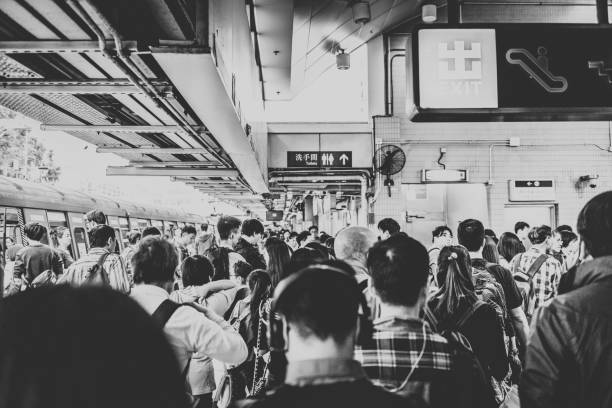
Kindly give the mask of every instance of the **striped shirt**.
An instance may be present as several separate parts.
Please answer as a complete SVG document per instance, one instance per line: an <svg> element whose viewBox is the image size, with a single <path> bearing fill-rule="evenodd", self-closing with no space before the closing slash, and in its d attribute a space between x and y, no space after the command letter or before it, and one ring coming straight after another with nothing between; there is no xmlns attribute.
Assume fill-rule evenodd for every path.
<svg viewBox="0 0 612 408"><path fill-rule="evenodd" d="M91 248L90 252L71 265L58 282L58 284L65 283L75 286L79 286L85 284L89 277L89 270L92 266L96 265L104 254L108 254L104 261L103 267L104 271L108 275L110 287L118 291L126 294L130 293L130 281L124 264L122 259L118 254L110 253L105 248ZM100 282L100 278L96 278L96 282Z"/></svg>

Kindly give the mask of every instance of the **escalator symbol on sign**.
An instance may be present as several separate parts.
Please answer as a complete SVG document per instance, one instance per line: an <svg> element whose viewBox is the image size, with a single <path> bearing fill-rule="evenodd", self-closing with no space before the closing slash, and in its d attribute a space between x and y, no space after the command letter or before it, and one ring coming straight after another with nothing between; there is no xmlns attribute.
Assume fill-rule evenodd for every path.
<svg viewBox="0 0 612 408"><path fill-rule="evenodd" d="M517 65L521 68L545 90L550 93L562 93L566 91L568 87L568 82L566 78L562 76L556 76L550 72L548 65L547 49L544 47L538 47L538 55L536 58L531 52L522 48L513 48L508 50L506 54L506 60L511 64Z"/></svg>

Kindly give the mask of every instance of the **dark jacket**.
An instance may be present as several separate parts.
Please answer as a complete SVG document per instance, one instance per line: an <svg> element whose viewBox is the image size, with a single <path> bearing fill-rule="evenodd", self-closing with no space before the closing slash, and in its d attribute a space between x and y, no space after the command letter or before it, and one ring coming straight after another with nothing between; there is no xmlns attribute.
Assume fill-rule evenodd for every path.
<svg viewBox="0 0 612 408"><path fill-rule="evenodd" d="M521 408L546 407L612 407L612 389L610 379L612 379L612 256L595 259L580 265L572 281L568 284L570 291L554 299L547 305L541 307L534 317L532 324L532 335L527 349L526 362L520 386Z"/></svg>
<svg viewBox="0 0 612 408"><path fill-rule="evenodd" d="M38 275L47 270L52 270L57 276L63 273L62 261L57 252L46 245L40 244L23 247L16 255L13 276L18 279L24 279L28 282L32 282Z"/></svg>
<svg viewBox="0 0 612 408"><path fill-rule="evenodd" d="M265 260L263 256L259 251L257 247L251 244L243 238L240 238L234 247L234 250L238 253L255 269L267 269Z"/></svg>

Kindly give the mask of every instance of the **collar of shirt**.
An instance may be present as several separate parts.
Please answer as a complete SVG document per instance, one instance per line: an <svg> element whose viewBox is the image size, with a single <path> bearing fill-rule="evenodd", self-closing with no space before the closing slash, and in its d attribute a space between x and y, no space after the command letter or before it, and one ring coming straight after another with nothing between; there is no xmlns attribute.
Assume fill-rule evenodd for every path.
<svg viewBox="0 0 612 408"><path fill-rule="evenodd" d="M132 288L130 296L135 300L151 315L163 301L169 298L169 293L164 289L154 285L142 284L137 284Z"/></svg>
<svg viewBox="0 0 612 408"><path fill-rule="evenodd" d="M366 378L365 372L361 366L357 361L350 359L316 359L312 360L307 360L292 362L287 366L286 383L288 384L298 386L319 385L360 380Z"/></svg>
<svg viewBox="0 0 612 408"><path fill-rule="evenodd" d="M528 252L532 252L538 254L545 254L546 252L542 250L538 247L534 246L532 246L526 251Z"/></svg>
<svg viewBox="0 0 612 408"><path fill-rule="evenodd" d="M42 247L46 245L40 242L33 242L28 246L33 247Z"/></svg>
<svg viewBox="0 0 612 408"><path fill-rule="evenodd" d="M90 249L89 254L101 255L107 253L111 253L105 248L99 247L95 247Z"/></svg>

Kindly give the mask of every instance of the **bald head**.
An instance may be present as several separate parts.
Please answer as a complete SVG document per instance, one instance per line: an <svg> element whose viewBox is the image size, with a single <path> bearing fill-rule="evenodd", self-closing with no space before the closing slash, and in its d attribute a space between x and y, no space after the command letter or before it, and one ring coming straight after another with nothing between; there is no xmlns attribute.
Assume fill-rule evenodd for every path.
<svg viewBox="0 0 612 408"><path fill-rule="evenodd" d="M368 250L376 243L377 239L375 233L364 227L353 226L344 229L338 233L334 243L334 248L337 258L341 260L352 260L361 262L364 266L366 263Z"/></svg>

